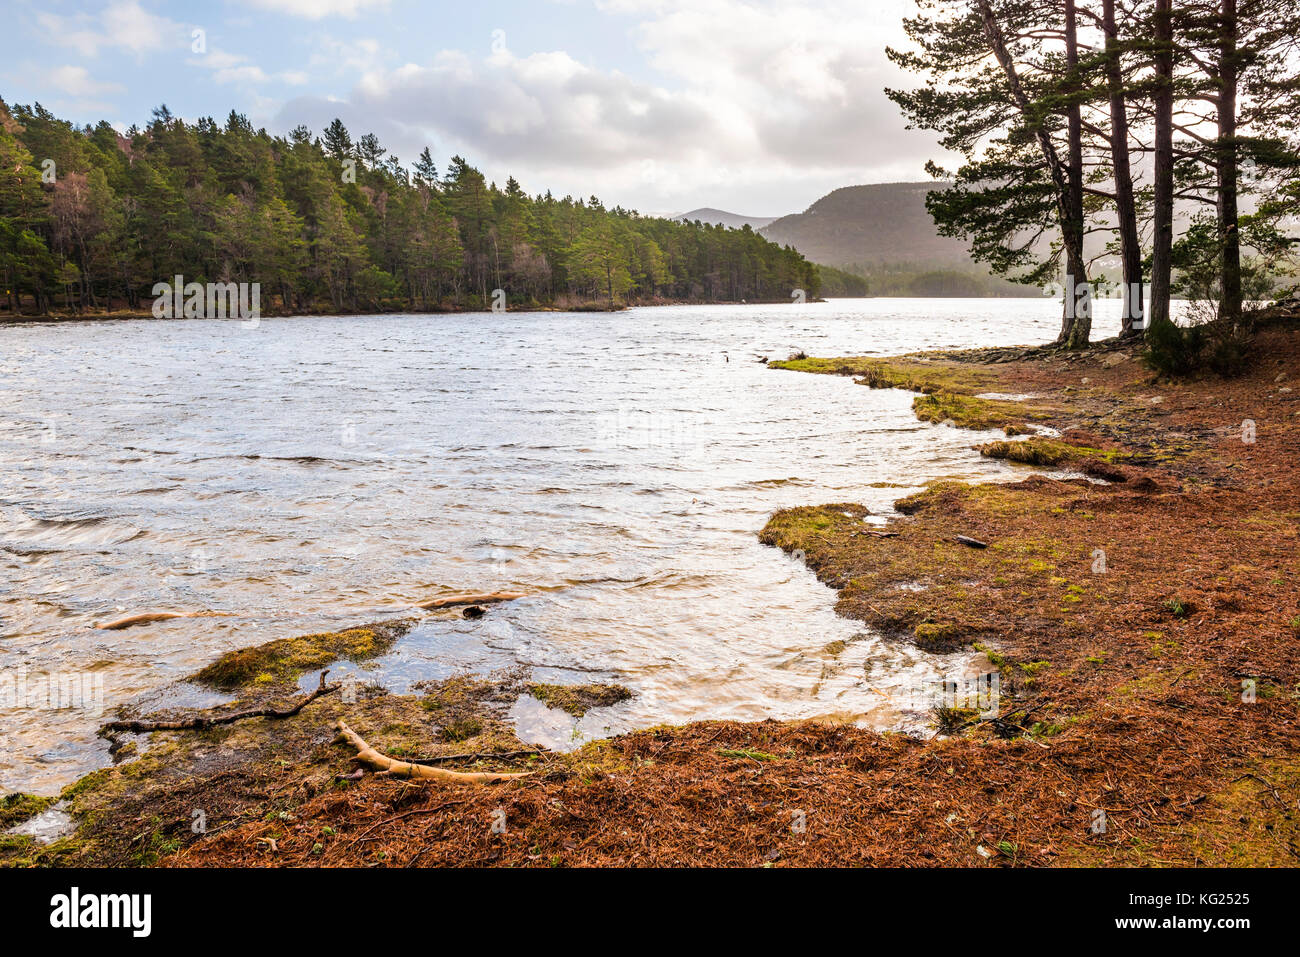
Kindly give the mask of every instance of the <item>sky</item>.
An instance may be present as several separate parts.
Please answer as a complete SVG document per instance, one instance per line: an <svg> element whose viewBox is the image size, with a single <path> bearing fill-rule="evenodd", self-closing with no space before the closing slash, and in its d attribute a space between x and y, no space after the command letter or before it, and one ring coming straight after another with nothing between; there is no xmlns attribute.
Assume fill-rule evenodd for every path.
<svg viewBox="0 0 1300 957"><path fill-rule="evenodd" d="M708 206L759 217L799 212L830 190L854 184L925 179L924 162L938 153L929 134L909 130L882 89L912 82L886 59L885 46L903 42L901 22L911 0L324 0L105 0L1 0L7 51L0 69L0 96L10 103L39 103L77 124L106 120L121 129L144 124L161 102L187 121L237 110L272 133L283 134L302 123L317 133L338 116L356 138L370 131L408 166L426 145L441 170L458 153L499 184L512 174L528 192L599 196L605 203L662 215Z"/></svg>

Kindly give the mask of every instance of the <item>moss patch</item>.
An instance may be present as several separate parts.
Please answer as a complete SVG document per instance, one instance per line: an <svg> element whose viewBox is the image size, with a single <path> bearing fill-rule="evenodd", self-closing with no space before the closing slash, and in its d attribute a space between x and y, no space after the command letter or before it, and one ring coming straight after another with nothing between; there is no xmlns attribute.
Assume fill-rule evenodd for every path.
<svg viewBox="0 0 1300 957"><path fill-rule="evenodd" d="M12 793L0 799L0 831L4 831L23 823L48 809L56 800L52 797L31 795L23 793Z"/></svg>
<svg viewBox="0 0 1300 957"><path fill-rule="evenodd" d="M526 686L527 692L550 707L564 711L580 719L590 710L600 707L607 707L629 699L633 696L633 692L620 685L595 684L563 685L540 683L531 683Z"/></svg>
<svg viewBox="0 0 1300 957"><path fill-rule="evenodd" d="M193 676L192 680L224 690L231 690L252 685L261 686L293 684L304 673L324 667L340 659L363 661L386 653L414 625L414 620L403 619L364 626L339 632L323 633L274 640L258 646L228 652Z"/></svg>
<svg viewBox="0 0 1300 957"><path fill-rule="evenodd" d="M976 430L999 429L1016 433L1023 430L1026 417L1024 409L1020 404L997 400L982 399L951 393L936 393L917 397L913 402L913 409L918 419L937 424L950 423L958 427Z"/></svg>

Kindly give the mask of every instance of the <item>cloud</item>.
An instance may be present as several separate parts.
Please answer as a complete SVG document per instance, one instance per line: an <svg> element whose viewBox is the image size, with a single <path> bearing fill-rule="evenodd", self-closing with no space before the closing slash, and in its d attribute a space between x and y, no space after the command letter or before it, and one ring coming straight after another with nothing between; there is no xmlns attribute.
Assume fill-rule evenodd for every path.
<svg viewBox="0 0 1300 957"><path fill-rule="evenodd" d="M213 81L220 84L231 84L247 87L252 87L274 82L295 86L305 85L311 79L306 72L299 70L287 70L269 74L258 65L250 63L248 57L242 54L236 54L214 47L206 52L187 59L188 65L209 69Z"/></svg>
<svg viewBox="0 0 1300 957"><path fill-rule="evenodd" d="M120 84L109 82L100 82L93 79L85 67L68 65L53 69L47 73L47 79L58 90L76 97L92 97L99 94L117 92L125 88Z"/></svg>
<svg viewBox="0 0 1300 957"><path fill-rule="evenodd" d="M188 32L181 24L143 9L136 0L113 0L97 14L80 13L70 16L42 12L37 18L48 38L57 44L72 47L85 56L95 56L104 48L120 49L139 55L174 45L190 44Z"/></svg>
<svg viewBox="0 0 1300 957"><path fill-rule="evenodd" d="M869 4L844 0L595 0L598 15L624 18L653 72L636 77L615 69L599 69L559 49L518 55L500 42L486 59L446 49L424 62L393 66L374 48L349 50L363 74L341 104L310 96L287 102L276 121L286 129L303 121L317 129L337 114L356 131L374 131L399 155L410 157L430 141L461 152L497 177L513 172L523 182L577 192L597 190L609 200L664 211L685 203L719 205L724 195L769 197L754 213L794 211L818 196L810 190L875 180L923 177L922 165L936 150L928 135L909 132L882 88L902 81L882 49L902 39L900 23L912 0L879 0Z"/></svg>
<svg viewBox="0 0 1300 957"><path fill-rule="evenodd" d="M318 20L334 16L339 16L354 20L362 12L378 8L386 8L389 0L244 0L244 2L261 9L311 20Z"/></svg>

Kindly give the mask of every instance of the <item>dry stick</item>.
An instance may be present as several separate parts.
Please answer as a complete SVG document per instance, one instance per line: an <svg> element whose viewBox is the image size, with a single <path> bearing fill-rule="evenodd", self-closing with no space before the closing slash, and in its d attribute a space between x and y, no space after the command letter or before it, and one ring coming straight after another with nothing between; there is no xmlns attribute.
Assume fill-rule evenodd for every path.
<svg viewBox="0 0 1300 957"><path fill-rule="evenodd" d="M108 722L101 727L101 731L141 733L161 731L204 730L213 726L230 724L244 719L260 717L275 719L283 719L296 716L308 703L340 689L340 684L326 685L325 680L328 670L321 672L319 687L315 691L299 700L294 706L286 710L279 710L269 707L248 710L228 715L212 717L208 716L197 716L181 720L167 721L128 720Z"/></svg>
<svg viewBox="0 0 1300 957"><path fill-rule="evenodd" d="M396 760L381 753L370 745L340 719L336 724L339 740L345 741L357 749L356 760L379 769L378 774L407 778L431 779L451 783L476 784L490 784L529 776L532 772L512 773L484 772L457 772L431 766Z"/></svg>

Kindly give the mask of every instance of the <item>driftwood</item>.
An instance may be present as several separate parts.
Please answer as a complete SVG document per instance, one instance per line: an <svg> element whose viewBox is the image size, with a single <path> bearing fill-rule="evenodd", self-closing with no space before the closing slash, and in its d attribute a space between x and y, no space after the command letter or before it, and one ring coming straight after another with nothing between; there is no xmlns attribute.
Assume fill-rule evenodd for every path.
<svg viewBox="0 0 1300 957"><path fill-rule="evenodd" d="M341 684L326 685L324 681L329 671L323 671L320 676L320 685L316 690L300 699L289 709L277 709L269 707L257 708L220 716L196 716L189 718L170 721L126 720L108 722L101 727L101 732L115 732L146 733L156 731L204 730L214 726L230 724L246 719L261 717L273 719L283 719L295 716L308 704L339 689Z"/></svg>
<svg viewBox="0 0 1300 957"><path fill-rule="evenodd" d="M377 773L397 777L435 780L450 783L473 784L490 784L529 776L532 772L512 773L482 772L458 772L430 766L395 760L377 751L340 719L337 723L338 740L347 742L358 750L355 760L379 769Z"/></svg>
<svg viewBox="0 0 1300 957"><path fill-rule="evenodd" d="M428 610L465 605L480 605L514 600L528 596L524 593L514 592L496 592L494 593L467 593L445 596L417 603L415 607Z"/></svg>
<svg viewBox="0 0 1300 957"><path fill-rule="evenodd" d="M954 540L959 543L975 549L986 549L988 544L979 540L963 535L957 535Z"/></svg>
<svg viewBox="0 0 1300 957"><path fill-rule="evenodd" d="M186 613L176 612L149 612L132 615L110 622L97 624L95 627L100 630L120 630L163 621L184 618L215 617L227 617L223 613L203 611Z"/></svg>

